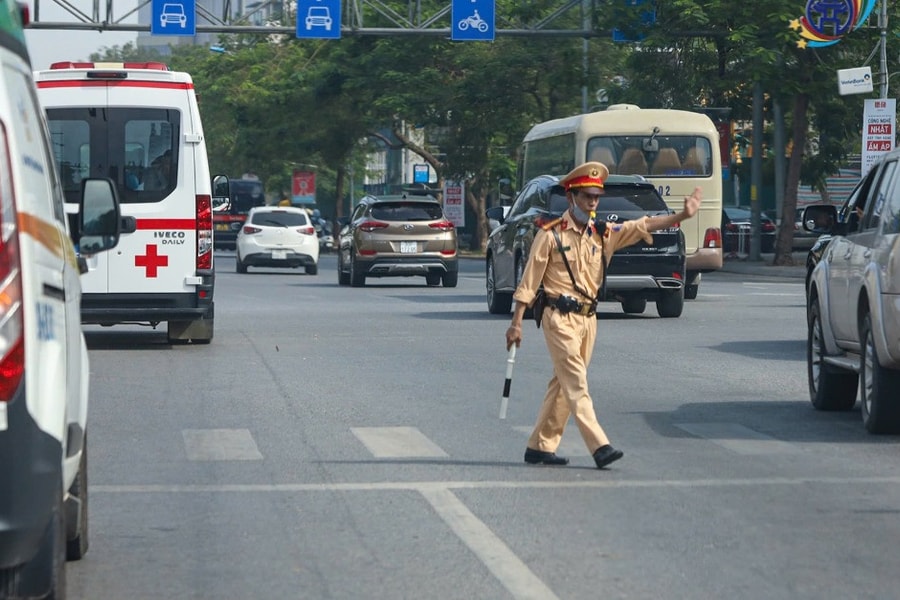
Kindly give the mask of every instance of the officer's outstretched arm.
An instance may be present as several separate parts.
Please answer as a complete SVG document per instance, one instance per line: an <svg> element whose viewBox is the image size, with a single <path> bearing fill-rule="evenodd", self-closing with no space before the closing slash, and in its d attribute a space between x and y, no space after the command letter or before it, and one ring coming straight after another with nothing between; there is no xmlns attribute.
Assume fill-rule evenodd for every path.
<svg viewBox="0 0 900 600"><path fill-rule="evenodd" d="M646 225L648 231L655 231L671 227L678 223L694 216L698 210L702 200L702 191L700 187L696 187L691 195L685 198L684 207L681 212L671 215L660 215L647 218Z"/></svg>

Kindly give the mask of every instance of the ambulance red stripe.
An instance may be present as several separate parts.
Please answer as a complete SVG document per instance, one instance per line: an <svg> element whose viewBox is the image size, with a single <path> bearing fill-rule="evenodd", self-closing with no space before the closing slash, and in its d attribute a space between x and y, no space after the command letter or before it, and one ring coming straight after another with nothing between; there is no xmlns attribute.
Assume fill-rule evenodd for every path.
<svg viewBox="0 0 900 600"><path fill-rule="evenodd" d="M124 80L80 80L48 81L38 82L37 87L42 88L96 87L114 86L121 87L137 87L144 88L185 90L194 89L193 83L177 82L162 82L146 81Z"/></svg>
<svg viewBox="0 0 900 600"><path fill-rule="evenodd" d="M158 230L162 229L177 230L185 229L190 230L194 230L197 225L196 219L175 219L155 218L153 219L136 219L136 228L139 230Z"/></svg>

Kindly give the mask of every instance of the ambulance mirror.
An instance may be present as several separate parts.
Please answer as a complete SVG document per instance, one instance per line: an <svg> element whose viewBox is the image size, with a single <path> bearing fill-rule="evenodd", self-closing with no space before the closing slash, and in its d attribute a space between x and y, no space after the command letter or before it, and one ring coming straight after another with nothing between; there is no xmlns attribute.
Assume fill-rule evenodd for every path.
<svg viewBox="0 0 900 600"><path fill-rule="evenodd" d="M82 181L82 193L80 198L78 251L80 255L91 255L115 247L118 243L121 225L119 204L114 183L110 178L89 178Z"/></svg>
<svg viewBox="0 0 900 600"><path fill-rule="evenodd" d="M230 197L230 183L228 177L224 175L218 175L214 177L212 186L213 192L213 198L223 198L227 201Z"/></svg>

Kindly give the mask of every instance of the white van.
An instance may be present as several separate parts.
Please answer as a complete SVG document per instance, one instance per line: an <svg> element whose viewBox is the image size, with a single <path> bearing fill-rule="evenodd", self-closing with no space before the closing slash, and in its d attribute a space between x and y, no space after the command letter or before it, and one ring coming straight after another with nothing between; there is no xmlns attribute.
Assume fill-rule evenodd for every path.
<svg viewBox="0 0 900 600"><path fill-rule="evenodd" d="M107 177L116 182L126 224L117 250L88 259L89 271L83 279L82 322L105 325L125 323L157 324L167 321L169 342L210 343L214 330L214 281L211 185L205 141L192 78L186 73L170 71L163 63L60 63L35 73L39 97L47 113L54 154L66 198L66 212L76 214L75 195L85 177Z"/></svg>
<svg viewBox="0 0 900 600"><path fill-rule="evenodd" d="M0 0L0 598L65 598L65 561L81 558L87 549L87 423L89 376L88 354L80 322L80 275L91 258L76 256L64 207L63 192L55 168L46 121L38 100L18 15ZM71 198L85 222L75 224L82 233L82 253L93 254L117 244L120 219L113 183L106 179L84 179Z"/></svg>

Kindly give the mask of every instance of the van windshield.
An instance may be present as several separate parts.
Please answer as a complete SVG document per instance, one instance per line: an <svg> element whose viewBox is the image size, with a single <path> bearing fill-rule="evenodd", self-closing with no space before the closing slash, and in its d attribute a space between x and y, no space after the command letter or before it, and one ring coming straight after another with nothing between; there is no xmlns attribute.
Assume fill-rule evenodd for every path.
<svg viewBox="0 0 900 600"><path fill-rule="evenodd" d="M47 114L54 156L67 202L77 202L82 180L89 177L108 177L116 183L122 204L160 202L178 186L178 177L180 126L180 112L172 109L123 107L105 108L48 108Z"/></svg>

